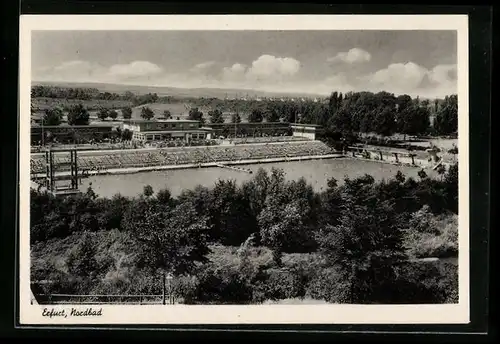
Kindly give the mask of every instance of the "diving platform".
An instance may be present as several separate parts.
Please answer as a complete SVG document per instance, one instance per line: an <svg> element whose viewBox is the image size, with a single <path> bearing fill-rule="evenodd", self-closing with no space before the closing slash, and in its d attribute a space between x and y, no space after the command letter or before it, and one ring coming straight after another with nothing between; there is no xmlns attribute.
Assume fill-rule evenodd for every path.
<svg viewBox="0 0 500 344"><path fill-rule="evenodd" d="M241 172L246 172L244 173L252 174L253 172L252 170L239 167L234 166L230 166L218 163L217 162L216 166L222 168L224 168Z"/></svg>

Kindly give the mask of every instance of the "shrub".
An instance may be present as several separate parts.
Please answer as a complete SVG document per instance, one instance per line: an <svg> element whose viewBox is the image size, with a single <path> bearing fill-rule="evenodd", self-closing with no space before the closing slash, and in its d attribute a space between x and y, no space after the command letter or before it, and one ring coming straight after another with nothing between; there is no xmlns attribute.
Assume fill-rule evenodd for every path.
<svg viewBox="0 0 500 344"><path fill-rule="evenodd" d="M180 276L172 280L172 289L174 294L176 298L182 298L184 304L191 304L195 303L196 297L197 292L199 287L199 280L194 276Z"/></svg>
<svg viewBox="0 0 500 344"><path fill-rule="evenodd" d="M301 297L302 299L305 295L305 281L302 275L297 271L270 270L265 273L265 279L257 283L259 292L263 292L264 299L277 300Z"/></svg>
<svg viewBox="0 0 500 344"><path fill-rule="evenodd" d="M196 276L198 280L194 298L197 303L237 304L241 304L250 303L252 300L252 290L250 286L241 275L238 270L233 267L223 267L205 266Z"/></svg>
<svg viewBox="0 0 500 344"><path fill-rule="evenodd" d="M422 209L412 214L410 219L408 228L405 232L405 245L410 256L418 258L427 257L436 257L440 258L451 257L456 257L458 254L458 216L454 214L444 214L437 216L432 214L426 205Z"/></svg>
<svg viewBox="0 0 500 344"><path fill-rule="evenodd" d="M427 304L458 303L458 266L454 264L439 261L437 262L418 262L403 264L398 268L399 276L397 283L392 288L393 295L392 302L396 303L419 304Z"/></svg>
<svg viewBox="0 0 500 344"><path fill-rule="evenodd" d="M314 299L320 300L324 300L330 303L343 303L347 298L347 290L348 286L347 282L342 280L338 272L335 268L327 268L317 272L311 279L307 286L306 295Z"/></svg>

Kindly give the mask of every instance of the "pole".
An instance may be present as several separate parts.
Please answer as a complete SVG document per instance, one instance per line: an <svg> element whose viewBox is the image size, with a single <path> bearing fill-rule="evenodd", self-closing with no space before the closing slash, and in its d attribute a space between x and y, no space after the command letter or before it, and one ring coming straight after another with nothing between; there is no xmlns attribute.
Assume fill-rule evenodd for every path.
<svg viewBox="0 0 500 344"><path fill-rule="evenodd" d="M42 147L44 147L44 118L42 115Z"/></svg>
<svg viewBox="0 0 500 344"><path fill-rule="evenodd" d="M166 275L164 271L163 273L163 286L162 290L163 288L162 299L162 304L165 305L166 303Z"/></svg>

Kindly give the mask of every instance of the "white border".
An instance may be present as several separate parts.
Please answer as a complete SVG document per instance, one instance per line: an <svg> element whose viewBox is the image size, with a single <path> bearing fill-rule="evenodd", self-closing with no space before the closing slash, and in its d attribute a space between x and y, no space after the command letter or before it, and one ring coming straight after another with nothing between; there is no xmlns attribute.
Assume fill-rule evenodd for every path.
<svg viewBox="0 0 500 344"><path fill-rule="evenodd" d="M404 324L469 323L469 239L468 96L468 17L464 15L270 15L138 15L21 15L20 22L20 163L19 169L20 187L20 239L19 243L20 275L20 324L25 325L50 324L56 325L89 324L278 324ZM459 129L459 279L459 303L454 305L317 305L197 306L176 305L172 306L102 306L102 316L82 318L76 317L42 317L43 307L30 304L29 192L30 184L29 166L30 144L31 30L132 30L142 30L457 30L457 46ZM70 310L71 306L50 306L50 308Z"/></svg>

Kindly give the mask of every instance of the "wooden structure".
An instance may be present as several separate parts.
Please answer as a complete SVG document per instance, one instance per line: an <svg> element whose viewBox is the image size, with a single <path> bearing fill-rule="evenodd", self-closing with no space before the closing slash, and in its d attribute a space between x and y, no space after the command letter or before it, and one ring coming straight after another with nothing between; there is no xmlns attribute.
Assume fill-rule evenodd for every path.
<svg viewBox="0 0 500 344"><path fill-rule="evenodd" d="M80 192L78 187L79 183L79 179L77 153L77 149L57 150L49 148L45 150L45 175L40 184L50 192L57 196L72 195L76 194ZM69 175L65 173L58 174L58 172L68 171L68 168L70 172Z"/></svg>

